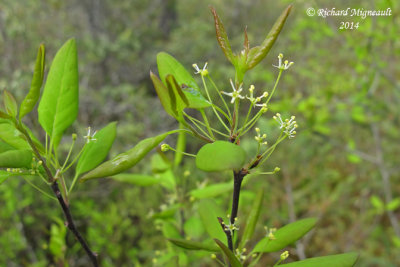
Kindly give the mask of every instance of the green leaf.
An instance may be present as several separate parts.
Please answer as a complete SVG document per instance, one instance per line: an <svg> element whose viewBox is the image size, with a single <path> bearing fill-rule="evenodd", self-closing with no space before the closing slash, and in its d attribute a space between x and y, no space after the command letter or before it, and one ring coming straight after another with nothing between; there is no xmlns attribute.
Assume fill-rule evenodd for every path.
<svg viewBox="0 0 400 267"><path fill-rule="evenodd" d="M169 135L173 133L179 132L181 130L175 130L153 137L145 139L139 142L136 146L129 150L116 156L116 157L111 160L105 162L81 177L81 181L85 181L90 179L106 177L115 175L125 171L129 169L134 166L142 159L154 148L161 142Z"/></svg>
<svg viewBox="0 0 400 267"><path fill-rule="evenodd" d="M227 258L229 262L231 267L241 267L243 266L237 258L230 249L219 240L218 239L214 239L214 240L221 249L223 253L224 253Z"/></svg>
<svg viewBox="0 0 400 267"><path fill-rule="evenodd" d="M38 100L40 95L40 89L42 85L44 76L45 58L45 48L42 43L39 48L36 60L35 67L31 84L30 90L22 102L20 108L19 118L21 119L27 114L32 111Z"/></svg>
<svg viewBox="0 0 400 267"><path fill-rule="evenodd" d="M215 238L223 240L226 236L218 220L218 217L225 215L224 214L213 200L209 199L205 199L201 201L200 200L198 207L198 211L201 220L205 229L211 238Z"/></svg>
<svg viewBox="0 0 400 267"><path fill-rule="evenodd" d="M164 172L156 174L156 176L160 181L160 185L161 185L171 191L175 190L176 186L176 178L172 170L173 169L169 169Z"/></svg>
<svg viewBox="0 0 400 267"><path fill-rule="evenodd" d="M166 172L167 170L171 169L171 164L169 160L165 156L160 153L156 153L152 155L151 160L151 172L152 170L153 174L162 173Z"/></svg>
<svg viewBox="0 0 400 267"><path fill-rule="evenodd" d="M78 112L79 99L78 84L78 62L76 44L74 39L70 39L62 46L55 56L50 69L44 89L44 91L38 107L39 122L45 131L51 138L51 144L57 147L63 133L76 119Z"/></svg>
<svg viewBox="0 0 400 267"><path fill-rule="evenodd" d="M16 149L26 149L26 150L30 149L30 147L26 140L25 140L21 137L21 133L10 123L0 123L0 139L4 142L13 147Z"/></svg>
<svg viewBox="0 0 400 267"><path fill-rule="evenodd" d="M214 19L216 34L217 39L218 43L226 57L233 65L236 65L235 60L236 60L231 48L227 34L224 28L224 26L218 15L216 11L213 7L210 7L211 11L213 15Z"/></svg>
<svg viewBox="0 0 400 267"><path fill-rule="evenodd" d="M0 167L11 168L29 168L31 167L32 157L32 152L29 150L9 150L0 154Z"/></svg>
<svg viewBox="0 0 400 267"><path fill-rule="evenodd" d="M396 198L394 199L390 202L387 205L386 209L390 211L394 211L398 208L400 207L400 198Z"/></svg>
<svg viewBox="0 0 400 267"><path fill-rule="evenodd" d="M209 107L211 106L211 103L204 98L202 94L198 91L190 87L187 87L183 86L182 88L183 92L187 99L189 104L188 105L187 107L189 108L198 109Z"/></svg>
<svg viewBox="0 0 400 267"><path fill-rule="evenodd" d="M382 212L384 211L385 205L384 203L378 196L374 195L370 197L370 201L373 206L378 210Z"/></svg>
<svg viewBox="0 0 400 267"><path fill-rule="evenodd" d="M175 215L177 211L181 205L179 204L175 204L170 206L169 206L165 209L160 212L156 213L151 217L154 219L167 219L175 216Z"/></svg>
<svg viewBox="0 0 400 267"><path fill-rule="evenodd" d="M188 102L181 89L176 84L176 82L173 77L169 75L166 79L168 86L166 86L161 82L157 76L150 72L150 76L159 98L166 112L174 118L179 119L180 116L178 111L182 111L184 107L186 107ZM184 97L184 99L181 98Z"/></svg>
<svg viewBox="0 0 400 267"><path fill-rule="evenodd" d="M154 86L157 94L164 109L170 116L175 117L176 117L176 115L173 110L171 104L171 95L168 91L168 89L161 81L156 75L151 72L150 71L150 76Z"/></svg>
<svg viewBox="0 0 400 267"><path fill-rule="evenodd" d="M4 106L6 110L7 114L14 118L16 117L18 110L16 101L14 97L11 93L6 90L4 90L3 93L3 100Z"/></svg>
<svg viewBox="0 0 400 267"><path fill-rule="evenodd" d="M88 171L92 170L94 168L104 160L109 152L114 141L116 136L116 122L111 122L105 127L99 131L94 135L95 141L92 141L85 145L85 146L77 164L76 171L76 176Z"/></svg>
<svg viewBox="0 0 400 267"><path fill-rule="evenodd" d="M319 257L312 258L296 262L285 264L281 264L278 266L293 267L322 267L320 266L327 267L350 267L354 266L358 258L358 254L353 252L349 252L351 253L347 253L327 256Z"/></svg>
<svg viewBox="0 0 400 267"><path fill-rule="evenodd" d="M181 236L177 228L172 221L164 221L163 225L162 230L164 237L173 239L177 239L181 238Z"/></svg>
<svg viewBox="0 0 400 267"><path fill-rule="evenodd" d="M216 141L216 142L209 144L204 145L197 154L196 159L196 166L200 169L204 171L215 171L234 170L238 170L244 166L246 158L246 152L239 146L227 141Z"/></svg>
<svg viewBox="0 0 400 267"><path fill-rule="evenodd" d="M11 116L0 110L0 119L3 120L3 119L8 120L12 118Z"/></svg>
<svg viewBox="0 0 400 267"><path fill-rule="evenodd" d="M247 223L244 231L240 245L240 248L243 248L248 241L252 238L260 213L262 206L262 204L264 193L262 189L260 189L257 194L255 201L253 203L250 213L246 219Z"/></svg>
<svg viewBox="0 0 400 267"><path fill-rule="evenodd" d="M232 183L217 183L219 184L214 184L207 186L206 187L193 190L190 193L191 196L198 199L208 198L212 198L230 191L234 189Z"/></svg>
<svg viewBox="0 0 400 267"><path fill-rule="evenodd" d="M144 186L149 186L154 185L160 183L160 179L150 175L138 174L134 174L122 173L124 174L119 174L109 177L117 181L136 185L146 187Z"/></svg>
<svg viewBox="0 0 400 267"><path fill-rule="evenodd" d="M177 83L183 91L185 96L188 101L187 107L196 109L201 108L205 108L211 106L211 103L206 100L200 93L200 88L197 84L195 80L192 76L183 66L183 65L172 56L164 52L160 52L157 56L157 62L159 75L164 85L167 85L166 76L171 75L175 78Z"/></svg>
<svg viewBox="0 0 400 267"><path fill-rule="evenodd" d="M182 90L182 89L178 84L174 77L175 76L169 75L166 76L167 87L169 92L173 92L174 96L173 98L171 95L171 105L173 110L175 110L176 114L180 115L184 108L188 106L190 104L189 103L185 95Z"/></svg>
<svg viewBox="0 0 400 267"><path fill-rule="evenodd" d="M213 245L211 245L200 242L190 240L180 239L175 239L171 238L167 240L171 241L170 242L179 247L184 248L190 250L203 250L213 252L219 252L219 248L217 246Z"/></svg>
<svg viewBox="0 0 400 267"><path fill-rule="evenodd" d="M167 75L171 75L175 77L176 80L179 85L185 84L186 86L194 89L200 92L200 89L195 80L189 72L185 69L183 65L170 54L163 52L157 53L157 63L159 75L164 85L167 85L166 79Z"/></svg>
<svg viewBox="0 0 400 267"><path fill-rule="evenodd" d="M248 55L246 63L247 67L247 70L252 68L256 66L268 53L273 45L282 29L285 22L292 8L292 5L289 5L283 12L280 16L276 21L265 39L261 45L256 47L251 48Z"/></svg>
<svg viewBox="0 0 400 267"><path fill-rule="evenodd" d="M16 149L12 146L4 142L1 142L0 140L0 153L11 150L15 150Z"/></svg>
<svg viewBox="0 0 400 267"><path fill-rule="evenodd" d="M271 241L268 237L264 237L261 241L259 241L251 253L260 252L273 252L278 251L284 248L298 240L302 237L314 227L317 221L317 218L306 218L286 225L275 232L274 235L276 239L272 240Z"/></svg>

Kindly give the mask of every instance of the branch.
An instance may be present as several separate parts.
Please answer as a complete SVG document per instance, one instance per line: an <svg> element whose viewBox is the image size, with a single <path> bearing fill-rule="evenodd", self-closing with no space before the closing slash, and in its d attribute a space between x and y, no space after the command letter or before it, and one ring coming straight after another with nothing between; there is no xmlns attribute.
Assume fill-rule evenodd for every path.
<svg viewBox="0 0 400 267"><path fill-rule="evenodd" d="M20 131L26 138L34 153L37 158L42 161L42 165L46 173L48 180L51 184L51 188L55 195L63 211L65 217L67 221L66 225L71 231L75 237L81 245L92 262L93 266L98 267L99 265L97 259L97 254L92 251L77 229L74 222L70 211L69 206L65 201L62 195L56 179L52 174L44 158L40 154L29 134L22 126L18 124L17 127Z"/></svg>

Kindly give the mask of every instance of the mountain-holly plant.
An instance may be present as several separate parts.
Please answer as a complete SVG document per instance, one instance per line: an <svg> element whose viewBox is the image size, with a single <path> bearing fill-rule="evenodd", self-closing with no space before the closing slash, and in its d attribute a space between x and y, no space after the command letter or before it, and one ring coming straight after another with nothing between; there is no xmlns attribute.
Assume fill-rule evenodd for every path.
<svg viewBox="0 0 400 267"><path fill-rule="evenodd" d="M158 53L157 60L159 77L152 73L150 75L159 98L166 112L177 120L181 126L206 143L194 156L197 168L207 172L231 171L233 184L232 205L226 220L222 214L216 214L212 201L199 202L198 211L205 229L214 242L214 246L206 240L202 242L185 239L185 234L183 230L179 238L169 238L169 241L179 247L190 250L219 251L224 257L211 256L222 266L256 266L263 254L282 250L302 237L315 226L317 219L313 218L300 219L277 230L273 228L268 229L266 236L257 238L260 239L253 248L247 248L248 242L253 236L262 207L263 191L258 192L252 208L243 226L238 224L239 202L242 185L255 175L273 174L279 171L278 167L268 172L263 172L259 170L280 143L286 139L293 139L296 135L297 123L294 116L284 116L278 113L272 116L280 132L272 143L266 142L267 136L255 125L262 116L267 116L268 106L276 90L282 75L293 65L279 53L276 66L277 76L271 90L257 93L255 86L243 84L245 74L263 60L276 40L292 8L290 5L277 20L261 45L250 48L246 29L244 33L244 49L237 54L232 51L226 31L216 11L211 8L214 19L217 39L218 43L226 57L235 68L235 77L228 78L224 88L232 88L222 90L214 81L206 63L203 67L193 64L195 74L200 76L202 83L202 89L186 68L172 56L164 52ZM287 264L282 264L289 256L288 251L283 251L274 266L354 266L358 256L356 252L308 259ZM258 149L255 154L249 155L241 145L241 139L247 134L254 134ZM166 143L161 146L162 151L174 150L179 154L183 153L179 140L176 150ZM201 193L212 195L212 190L219 190L223 187L211 187ZM247 112L241 114L240 107L246 105ZM199 111L197 117L190 109ZM199 189L196 196L202 196ZM217 121L219 125L209 123ZM224 183L223 192L227 188Z"/></svg>
<svg viewBox="0 0 400 267"><path fill-rule="evenodd" d="M246 72L253 68L265 58L278 36L292 8L289 5L277 20L261 45L250 48L247 32L244 32L244 49L237 54L232 51L226 31L216 11L211 8L214 19L217 39L218 43L227 59L231 62L235 70L235 77L228 77L223 91L212 78L206 62L203 67L193 64L194 72L202 80L202 88L198 85L191 73L181 63L168 53L162 52L157 55L158 76L150 71L150 76L158 96L165 111L178 121L183 131L179 133L176 148L163 143L151 162L153 174L117 174L118 162L123 160L123 155L101 165L83 176L82 180L114 175L115 179L124 182L128 182L138 186L146 186L161 185L168 193L166 197L168 204L162 205L160 212L149 214L159 225L165 237L176 246L188 250L210 253L217 263L223 266L256 266L263 254L282 250L302 237L315 226L317 218L305 218L289 224L279 229L268 228L265 236L258 238L258 242L251 249L247 247L255 232L255 228L262 209L263 191L259 190L244 226L238 224L239 202L242 185L246 184L254 176L279 172L278 166L267 172L260 171L261 167L269 158L278 145L286 139L293 139L296 135L297 123L294 116L285 116L278 113L272 116L279 133L271 144L266 141L267 135L257 128L256 124L262 116L267 116L268 106L276 90L282 75L293 65L279 53L276 66L277 76L271 90L257 93L253 85L248 86L243 83ZM232 175L232 182L215 184L186 192L186 180L191 174L177 171L183 155L193 156L198 169L207 172L219 172L230 171ZM346 267L354 265L358 256L355 252L309 259L286 264L282 264L289 256L288 251L283 251L274 266L325 266ZM189 264L188 255L172 250L164 254L157 252L153 260L154 264L172 266ZM231 190L233 181L232 205L227 220L214 201L208 199ZM195 155L185 152L186 136L187 132L205 143ZM241 145L241 139L248 134L254 134L257 150L255 154L248 154ZM201 199L196 205L198 214L190 216L189 205L187 199L188 193L192 200ZM207 239L200 238L195 229L204 228L209 235ZM173 163L164 154L169 150L176 151ZM241 114L239 106L247 106L247 112ZM222 256L217 256L218 251Z"/></svg>

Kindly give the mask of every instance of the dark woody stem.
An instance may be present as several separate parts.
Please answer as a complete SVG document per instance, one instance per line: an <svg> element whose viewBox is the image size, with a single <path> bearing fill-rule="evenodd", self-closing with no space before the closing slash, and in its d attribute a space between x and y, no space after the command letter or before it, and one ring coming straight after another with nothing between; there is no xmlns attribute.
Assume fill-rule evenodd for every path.
<svg viewBox="0 0 400 267"><path fill-rule="evenodd" d="M241 169L243 170L233 172L234 176L234 186L232 200L232 206L230 218L230 223L231 225L235 224L235 220L237 217L239 205L239 201L241 186L243 179L248 173L249 172L245 169ZM232 252L234 251L233 244L233 239L234 229L232 232L228 229L225 228L225 225L222 218L218 217L218 220L227 238L227 243L228 247Z"/></svg>
<svg viewBox="0 0 400 267"><path fill-rule="evenodd" d="M230 223L233 224L235 223L235 220L237 217L239 205L239 201L241 186L244 177L247 173L247 172L243 170L239 170L241 171L234 171L234 184L232 202L232 206L230 219Z"/></svg>
<svg viewBox="0 0 400 267"><path fill-rule="evenodd" d="M35 155L41 162L42 160L42 165L46 173L49 183L51 183L51 188L57 199L63 211L64 215L66 219L66 225L74 235L83 248L90 259L93 266L98 267L99 265L97 259L97 254L92 251L87 243L77 229L73 220L70 210L69 206L62 196L57 180L53 175L50 170L46 162L40 154L37 148L29 135L25 129L21 125L17 125L17 127L20 131L25 136Z"/></svg>
<svg viewBox="0 0 400 267"><path fill-rule="evenodd" d="M221 217L217 217L218 220L222 228L222 229L226 235L227 239L228 248L232 251L233 251L233 247L232 236L230 230L229 230L225 228L225 224L222 218Z"/></svg>

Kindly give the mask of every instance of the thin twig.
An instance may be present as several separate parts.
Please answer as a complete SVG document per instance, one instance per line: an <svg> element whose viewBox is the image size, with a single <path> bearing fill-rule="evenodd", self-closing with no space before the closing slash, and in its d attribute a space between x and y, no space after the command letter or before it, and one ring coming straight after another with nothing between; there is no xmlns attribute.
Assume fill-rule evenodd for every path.
<svg viewBox="0 0 400 267"><path fill-rule="evenodd" d="M51 184L51 188L53 191L63 211L65 217L67 221L66 226L70 229L89 257L92 263L95 267L99 266L97 259L97 254L92 251L77 229L74 222L68 205L65 201L62 195L56 179L54 177L48 167L46 162L40 154L29 134L21 125L17 125L17 128L23 133L32 149L36 157L41 161L42 161L42 165L46 173L48 180Z"/></svg>

